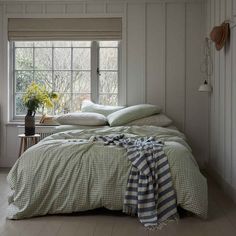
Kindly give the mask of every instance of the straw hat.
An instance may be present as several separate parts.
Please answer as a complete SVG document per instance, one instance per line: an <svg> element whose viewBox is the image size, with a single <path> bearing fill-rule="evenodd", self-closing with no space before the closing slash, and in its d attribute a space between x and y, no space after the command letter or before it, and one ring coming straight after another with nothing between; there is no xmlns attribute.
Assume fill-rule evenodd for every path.
<svg viewBox="0 0 236 236"><path fill-rule="evenodd" d="M224 46L229 35L229 23L224 22L219 26L215 26L212 30L210 34L210 37L211 39L215 44L216 49L219 50Z"/></svg>

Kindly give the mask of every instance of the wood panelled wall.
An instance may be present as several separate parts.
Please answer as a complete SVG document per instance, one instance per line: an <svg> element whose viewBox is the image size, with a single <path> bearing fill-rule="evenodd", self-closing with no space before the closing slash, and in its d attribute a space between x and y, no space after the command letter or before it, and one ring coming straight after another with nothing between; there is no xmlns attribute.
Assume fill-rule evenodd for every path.
<svg viewBox="0 0 236 236"><path fill-rule="evenodd" d="M216 51L212 46L213 64L214 66L212 79L213 93L211 94L210 111L210 121L211 125L210 130L210 145L211 143L209 165L213 171L217 173L218 177L222 181L227 183L226 190L232 189L236 190L236 0L208 0L206 5L207 13L207 33L208 36L213 26L221 24L224 20L230 20L230 29L231 27L230 39L225 48L220 51Z"/></svg>
<svg viewBox="0 0 236 236"><path fill-rule="evenodd" d="M204 5L200 2L177 2L165 3L128 4L127 9L128 18L127 21L127 49L128 53L127 62L127 104L134 104L146 102L161 106L164 112L174 120L177 127L185 133L201 166L203 167L208 158L208 95L203 93L198 93L198 86L202 82L203 76L200 72L200 65L202 58L202 50L204 39L205 16Z"/></svg>
<svg viewBox="0 0 236 236"><path fill-rule="evenodd" d="M124 1L120 0L106 1L81 1L26 1L24 2L18 1L6 3L2 3L2 9L1 21L5 21L7 17L15 16L20 17L32 16L43 17L80 17L121 15L123 17L122 64L122 103L129 105L141 103L150 103L159 105L174 121L177 127L186 134L190 144L199 163L203 166L208 158L208 95L197 91L199 84L203 81L203 77L200 71L200 65L202 58L202 48L204 40L205 28L205 14L203 1L199 0L155 0L150 1L140 0L134 1L130 0ZM7 100L2 97L6 97L7 85L6 72L5 75L0 74L0 78L3 83L1 90L2 95L1 104L4 116L1 123L3 131L1 136L5 141L2 148L2 155L0 161L0 166L10 166L15 162L17 154L17 150L11 149L12 146L17 147L17 128L13 125L6 126L8 122L7 114L8 112ZM7 58L0 58L4 63L0 65L0 71L6 71ZM2 41L6 40L6 29L2 34L0 33ZM7 55L5 46L0 56Z"/></svg>

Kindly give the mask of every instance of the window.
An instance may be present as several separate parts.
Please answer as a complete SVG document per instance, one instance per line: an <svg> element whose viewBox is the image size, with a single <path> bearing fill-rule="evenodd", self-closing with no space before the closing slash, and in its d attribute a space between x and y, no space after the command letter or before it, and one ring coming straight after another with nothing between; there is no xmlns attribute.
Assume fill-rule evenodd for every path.
<svg viewBox="0 0 236 236"><path fill-rule="evenodd" d="M85 99L90 99L101 104L114 105L118 105L118 90L119 72L120 68L119 63L119 41L11 41L10 48L12 57L13 85L14 92L13 107L13 115L15 119L26 114L26 110L23 104L22 99L28 85L34 81L37 83L45 85L48 90L58 92L59 96L59 101L54 105L54 109L46 112L50 114L59 114L68 111L76 111L80 110L81 102Z"/></svg>

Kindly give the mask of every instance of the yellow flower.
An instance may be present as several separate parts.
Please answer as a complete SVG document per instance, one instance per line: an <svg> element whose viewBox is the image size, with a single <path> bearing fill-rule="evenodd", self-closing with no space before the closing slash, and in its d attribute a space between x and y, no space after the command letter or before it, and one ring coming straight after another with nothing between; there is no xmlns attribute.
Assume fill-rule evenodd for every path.
<svg viewBox="0 0 236 236"><path fill-rule="evenodd" d="M40 107L45 108L43 107L51 108L54 106L53 101L58 99L58 94L54 92L48 92L45 86L43 85L37 84L34 82L30 84L26 90L26 94L23 97L23 101L26 107L30 110L35 111Z"/></svg>

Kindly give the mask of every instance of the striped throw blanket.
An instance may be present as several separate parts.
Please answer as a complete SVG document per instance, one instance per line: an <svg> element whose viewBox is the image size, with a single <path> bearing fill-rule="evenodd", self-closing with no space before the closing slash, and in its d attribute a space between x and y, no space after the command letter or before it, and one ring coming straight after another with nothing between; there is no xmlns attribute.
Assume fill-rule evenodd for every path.
<svg viewBox="0 0 236 236"><path fill-rule="evenodd" d="M146 227L151 229L160 228L168 221L177 219L176 195L173 187L169 165L167 158L163 150L163 143L152 137L133 138L129 137L125 137L122 133L121 135L96 136L94 140L101 141L106 145L114 145L126 148L127 152L127 158L131 161L132 165L127 185L124 201L123 211L128 214L138 214L141 223Z"/></svg>

